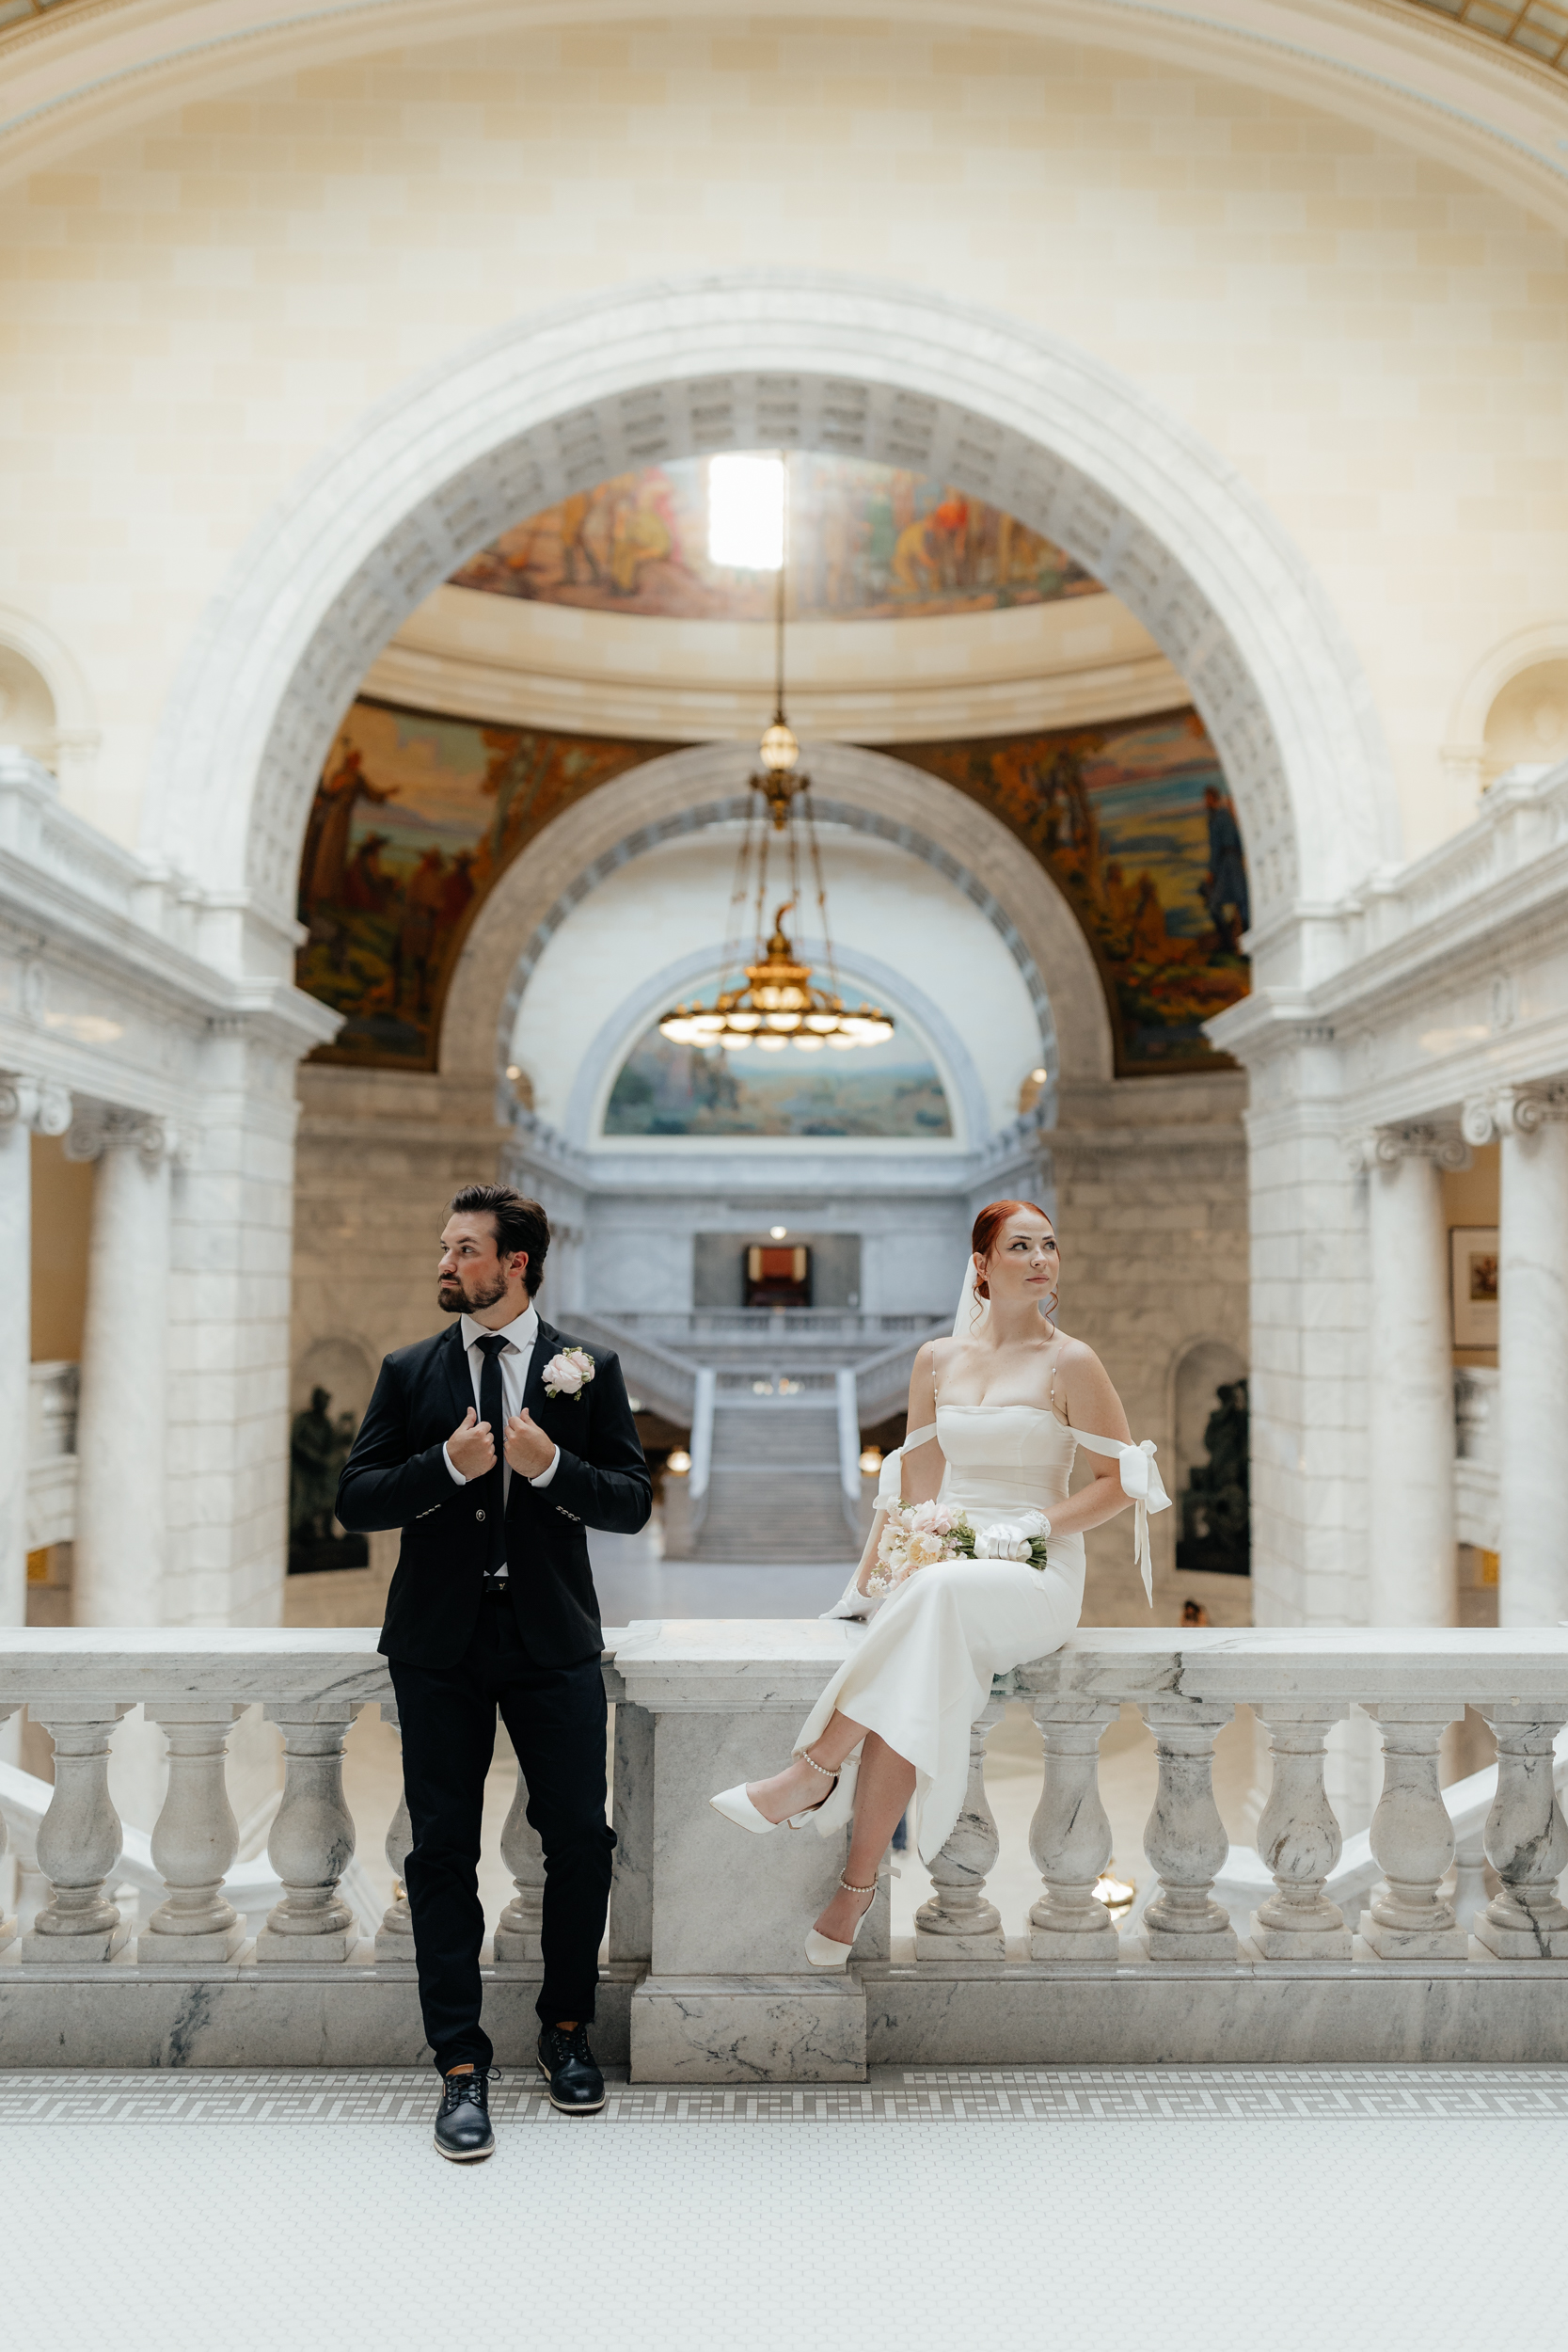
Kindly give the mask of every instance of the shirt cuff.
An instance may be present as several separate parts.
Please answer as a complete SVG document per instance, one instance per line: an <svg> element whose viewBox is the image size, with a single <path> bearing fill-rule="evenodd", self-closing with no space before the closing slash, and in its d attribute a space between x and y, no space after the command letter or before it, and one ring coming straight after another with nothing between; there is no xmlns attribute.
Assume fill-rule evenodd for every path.
<svg viewBox="0 0 1568 2352"><path fill-rule="evenodd" d="M529 1483L537 1489L542 1489L549 1485L556 1473L561 1458L561 1450L557 1445L553 1459L543 1472L531 1479Z"/></svg>
<svg viewBox="0 0 1568 2352"><path fill-rule="evenodd" d="M448 1445L444 1442L441 1450L444 1462L452 1480L461 1486L467 1485L467 1481L464 1474L457 1470L451 1460Z"/></svg>

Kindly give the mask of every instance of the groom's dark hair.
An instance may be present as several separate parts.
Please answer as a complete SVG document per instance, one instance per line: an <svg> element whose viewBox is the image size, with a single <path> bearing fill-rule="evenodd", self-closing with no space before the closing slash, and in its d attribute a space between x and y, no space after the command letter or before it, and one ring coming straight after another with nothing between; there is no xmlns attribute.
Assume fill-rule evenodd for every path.
<svg viewBox="0 0 1568 2352"><path fill-rule="evenodd" d="M473 1183L459 1188L451 1200L448 1215L487 1213L493 1217L498 1255L503 1258L517 1250L527 1250L529 1261L523 1279L531 1298L538 1290L550 1240L549 1221L542 1204L508 1187L493 1184Z"/></svg>

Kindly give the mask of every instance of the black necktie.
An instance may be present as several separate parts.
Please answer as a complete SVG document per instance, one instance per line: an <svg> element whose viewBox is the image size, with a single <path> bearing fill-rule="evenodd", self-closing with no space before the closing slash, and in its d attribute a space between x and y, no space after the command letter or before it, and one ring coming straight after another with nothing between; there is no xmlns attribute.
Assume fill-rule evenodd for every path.
<svg viewBox="0 0 1568 2352"><path fill-rule="evenodd" d="M494 1469L471 1483L476 1507L484 1511L483 1560L485 1583L493 1583L506 1567L503 1450L506 1416L499 1357L512 1343L502 1333L485 1333L477 1343L483 1358L480 1382L479 1419L488 1423L497 1453Z"/></svg>

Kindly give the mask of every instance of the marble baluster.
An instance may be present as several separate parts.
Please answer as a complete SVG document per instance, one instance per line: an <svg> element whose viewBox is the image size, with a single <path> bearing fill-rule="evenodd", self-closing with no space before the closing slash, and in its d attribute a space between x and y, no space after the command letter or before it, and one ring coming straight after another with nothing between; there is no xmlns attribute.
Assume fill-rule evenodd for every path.
<svg viewBox="0 0 1568 2352"><path fill-rule="evenodd" d="M173 1705L154 1703L148 1711L167 1736L167 1790L151 1836L150 1856L165 1881L166 1896L136 1939L137 1964L232 1960L247 1938L245 1926L223 1894L223 1881L238 1851L238 1826L229 1800L225 1773L229 1736L244 1707L223 1703L184 1702Z"/></svg>
<svg viewBox="0 0 1568 2352"><path fill-rule="evenodd" d="M986 1877L995 1865L1001 1844L984 1789L984 1755L987 1737L1004 1711L1004 1702L993 1698L971 1728L969 1775L964 1802L953 1832L930 1867L933 1894L915 1913L916 1960L1000 1959L1006 1956L1006 1935L998 1910L985 1897Z"/></svg>
<svg viewBox="0 0 1568 2352"><path fill-rule="evenodd" d="M1437 1891L1455 1856L1455 1835L1439 1788L1439 1746L1443 1730L1463 1712L1462 1708L1432 1702L1398 1702L1367 1707L1381 1727L1384 1759L1383 1789L1370 1825L1370 1851L1386 1877L1360 1920L1360 1934L1372 1952L1385 1959L1465 1959L1468 1937L1457 1925L1452 1902Z"/></svg>
<svg viewBox="0 0 1568 2352"><path fill-rule="evenodd" d="M328 1702L303 1706L269 1705L264 1712L284 1733L284 1791L268 1843L268 1855L286 1889L256 1942L256 1962L347 1961L359 1932L353 1912L339 1894L339 1881L355 1851L355 1827L342 1797L342 1743L356 1710L351 1704Z"/></svg>
<svg viewBox="0 0 1568 2352"><path fill-rule="evenodd" d="M1030 1854L1044 1882L1044 1893L1030 1911L1030 1949L1034 1960L1117 1961L1119 1937L1104 1904L1094 1899L1093 1888L1111 1858L1112 1832L1098 1787L1099 1745L1105 1727L1119 1717L1117 1705L1055 1696L1037 1698L1033 1714L1045 1744L1042 1791L1030 1828Z"/></svg>
<svg viewBox="0 0 1568 2352"><path fill-rule="evenodd" d="M384 1851L392 1873L393 1895L374 1935L374 1957L378 1969L409 1972L415 1967L412 1918L405 1889L406 1860L412 1844L412 1832L405 1795L400 1787L399 1801L386 1834ZM399 1730L401 1747L401 1730L396 1702L382 1702L380 1709L383 1721Z"/></svg>
<svg viewBox="0 0 1568 2352"><path fill-rule="evenodd" d="M1252 1914L1250 1931L1255 1947L1267 1959L1351 1958L1353 1938L1339 1908L1325 1897L1324 1884L1341 1856L1342 1835L1324 1786L1325 1742L1330 1726L1347 1718L1348 1706L1270 1701L1259 1714L1270 1732L1273 1760L1270 1792L1258 1826L1257 1851L1275 1878L1276 1891Z"/></svg>
<svg viewBox="0 0 1568 2352"><path fill-rule="evenodd" d="M536 1970L542 1965L541 1935L545 1881L545 1866L541 1840L527 1817L528 1790L525 1777L519 1765L514 1796L500 1836L500 1852L516 1890L498 1920L494 1937L494 1956L497 1963L527 1965Z"/></svg>
<svg viewBox="0 0 1568 2352"><path fill-rule="evenodd" d="M122 1850L121 1825L108 1789L109 1740L116 1724L131 1710L127 1705L92 1700L53 1700L40 1716L54 1741L55 1788L36 1838L37 1860L50 1888L48 1900L21 1942L24 1965L108 1962L124 1947L130 1931L108 1890Z"/></svg>
<svg viewBox="0 0 1568 2352"><path fill-rule="evenodd" d="M1151 1961L1236 1959L1240 1947L1227 1911L1210 1892L1227 1853L1228 1842L1212 1790L1213 1739L1232 1716L1232 1707L1170 1697L1142 1703L1141 1710L1154 1737L1158 1767L1157 1793L1144 1837L1145 1852L1160 1882L1161 1891L1148 1904L1141 1923Z"/></svg>
<svg viewBox="0 0 1568 2352"><path fill-rule="evenodd" d="M7 1915L5 1899L4 1883L0 1881L0 1953L16 1940L17 1925L15 1915ZM8 1838L8 1826L4 1811L0 1808L0 1871L4 1870L7 1860ZM4 1727L20 1710L20 1703L0 1702L0 1728Z"/></svg>
<svg viewBox="0 0 1568 2352"><path fill-rule="evenodd" d="M1498 1893L1475 1919L1472 1931L1480 1942L1500 1959L1568 1958L1568 1912L1560 1897L1559 1881L1568 1862L1568 1828L1554 1786L1554 1742L1565 1721L1562 1713L1519 1719L1512 1708L1482 1709L1497 1741L1497 1788L1482 1832L1486 1855L1501 1883Z"/></svg>

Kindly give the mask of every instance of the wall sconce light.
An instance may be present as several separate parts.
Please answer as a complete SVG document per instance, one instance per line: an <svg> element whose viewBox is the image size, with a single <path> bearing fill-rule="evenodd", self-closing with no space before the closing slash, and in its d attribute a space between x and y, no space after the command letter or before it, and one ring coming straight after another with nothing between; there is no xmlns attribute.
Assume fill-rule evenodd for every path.
<svg viewBox="0 0 1568 2352"><path fill-rule="evenodd" d="M667 1471L678 1477L689 1475L691 1466L689 1454L685 1449L675 1449L667 1456L666 1465Z"/></svg>

